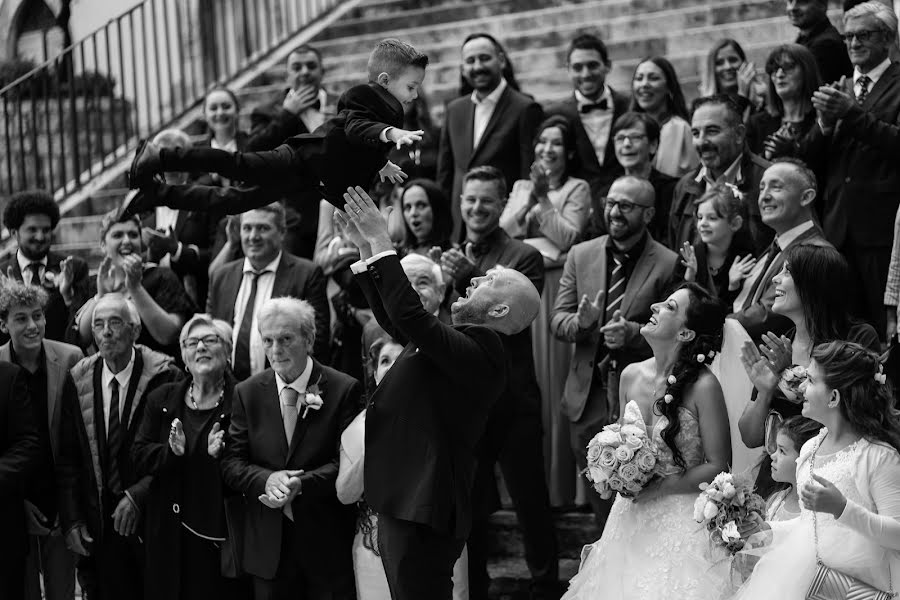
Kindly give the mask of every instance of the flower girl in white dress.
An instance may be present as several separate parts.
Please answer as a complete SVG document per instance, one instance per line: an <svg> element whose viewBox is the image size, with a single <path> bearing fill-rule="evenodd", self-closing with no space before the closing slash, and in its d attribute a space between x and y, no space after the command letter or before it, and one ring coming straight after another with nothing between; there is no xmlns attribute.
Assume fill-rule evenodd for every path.
<svg viewBox="0 0 900 600"><path fill-rule="evenodd" d="M706 366L720 346L725 310L705 289L695 284L684 284L664 301L653 305L651 319L640 331L653 351L653 358L627 366L622 373L620 387L621 421L644 428L660 449L659 462L666 474L654 480L633 500L618 496L612 508L601 539L583 551L580 571L572 580L563 600L706 600L721 596L727 584L727 569L714 568L707 531L693 520L693 507L701 482L710 482L719 472L727 470L731 455L729 420L719 382Z"/></svg>
<svg viewBox="0 0 900 600"><path fill-rule="evenodd" d="M819 345L813 351L804 392L803 415L826 426L802 447L796 470L801 508L800 518L782 523L771 522L772 546L756 565L752 575L734 597L738 600L804 600L817 570L817 553L824 565L886 592L898 589L900 583L900 416L893 407L893 396L885 382L878 356L858 344L839 341Z"/></svg>

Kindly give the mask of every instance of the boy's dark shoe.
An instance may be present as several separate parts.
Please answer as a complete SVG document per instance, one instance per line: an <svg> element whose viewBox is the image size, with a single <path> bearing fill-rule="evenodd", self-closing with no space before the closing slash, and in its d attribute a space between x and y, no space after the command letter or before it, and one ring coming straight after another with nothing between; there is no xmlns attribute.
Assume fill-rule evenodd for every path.
<svg viewBox="0 0 900 600"><path fill-rule="evenodd" d="M145 139L140 141L137 148L127 176L129 189L137 189L145 187L153 183L157 174L161 172L161 166L159 156L159 151L157 147Z"/></svg>

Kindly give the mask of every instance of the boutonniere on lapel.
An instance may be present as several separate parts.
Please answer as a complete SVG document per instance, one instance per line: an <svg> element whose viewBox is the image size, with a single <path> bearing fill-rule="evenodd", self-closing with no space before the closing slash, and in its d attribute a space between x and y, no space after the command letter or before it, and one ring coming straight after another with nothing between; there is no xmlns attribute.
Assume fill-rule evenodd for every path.
<svg viewBox="0 0 900 600"><path fill-rule="evenodd" d="M57 274L46 268L42 279L42 283L43 287L50 289L57 289Z"/></svg>
<svg viewBox="0 0 900 600"><path fill-rule="evenodd" d="M305 408L301 419L305 419L310 409L318 411L323 406L323 402L319 385L322 379L321 373L316 383L311 386L307 386L307 388L303 402Z"/></svg>

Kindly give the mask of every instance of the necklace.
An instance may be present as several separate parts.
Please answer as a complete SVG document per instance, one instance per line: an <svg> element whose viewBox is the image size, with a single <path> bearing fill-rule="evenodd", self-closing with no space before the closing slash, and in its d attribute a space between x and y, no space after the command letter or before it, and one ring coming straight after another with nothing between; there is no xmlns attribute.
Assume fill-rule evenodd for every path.
<svg viewBox="0 0 900 600"><path fill-rule="evenodd" d="M194 382L192 381L190 385L189 392L189 399L191 403L194 410L200 410L199 406L197 402L194 397ZM219 406L223 400L224 394L224 389L225 385L223 380L221 389L217 400L215 405L211 408L213 409Z"/></svg>

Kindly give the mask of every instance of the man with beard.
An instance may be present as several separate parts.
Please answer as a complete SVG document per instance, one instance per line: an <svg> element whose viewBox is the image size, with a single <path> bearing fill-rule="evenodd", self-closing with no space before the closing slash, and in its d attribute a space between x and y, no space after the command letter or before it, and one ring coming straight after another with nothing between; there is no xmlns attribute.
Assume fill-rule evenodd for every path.
<svg viewBox="0 0 900 600"><path fill-rule="evenodd" d="M3 223L17 243L18 249L16 253L0 262L0 277L8 277L43 288L49 296L46 312L46 338L57 341L76 341L74 331L70 332L75 313L91 294L88 285L88 265L79 257L65 257L50 251L54 230L60 219L59 207L49 193L39 190L30 190L13 194L4 210ZM0 333L0 344L10 338L4 333Z"/></svg>
<svg viewBox="0 0 900 600"><path fill-rule="evenodd" d="M408 344L373 394L366 414L365 465L365 491L367 503L378 513L378 543L393 600L451 599L453 566L468 537L473 512L471 495L477 448L495 403L501 399L513 374L508 340L528 328L540 309L540 293L524 274L499 266L472 280L465 296L452 304L452 326L427 313L416 293L411 288L391 242L384 217L363 190L357 188L346 193L346 212L335 211L336 228L359 248L361 259L352 267L379 323L395 339L407 339Z"/></svg>
<svg viewBox="0 0 900 600"><path fill-rule="evenodd" d="M508 188L518 179L527 179L530 167L534 157L533 144L536 129L542 118L542 109L532 98L511 88L501 74L508 59L489 34L477 33L467 37L462 46L462 75L474 89L472 95L455 99L447 104L445 120L440 139L436 180L440 187L450 195L453 220L452 240L458 240L461 232L459 201L465 174L473 167L491 164L503 173Z"/></svg>
<svg viewBox="0 0 900 600"><path fill-rule="evenodd" d="M616 421L619 416L618 375L626 365L650 357L652 352L638 331L651 315L650 305L664 297L678 261L677 255L653 239L646 229L654 214L654 189L648 181L634 176L622 176L611 185L603 209L608 234L576 245L569 251L550 321L550 329L557 338L576 344L562 399L562 409L570 420L571 444L579 470L586 469L586 447L591 438L606 425ZM612 504L591 491L588 495L599 527L603 527Z"/></svg>
<svg viewBox="0 0 900 600"><path fill-rule="evenodd" d="M685 242L692 244L697 241L694 213L694 203L712 184L727 184L743 202L749 216L747 227L752 238L754 249L757 254L767 248L774 235L773 231L762 222L757 202L760 180L769 162L749 151L745 144L746 129L742 121L742 111L728 95L720 94L697 99L694 103L691 127L694 145L701 163L697 169L684 175L675 187L669 221L669 238L666 242L669 248L681 248Z"/></svg>
<svg viewBox="0 0 900 600"><path fill-rule="evenodd" d="M468 541L470 596L472 600L487 600L490 581L487 572L489 516L499 507L493 464L499 463L523 532L526 559L532 578L532 598L551 598L558 587L557 544L544 471L542 443L541 398L536 376L530 327L521 332L508 338L506 345L511 367L510 385L493 410L478 455L479 462L475 477L473 527ZM544 288L544 265L542 255L532 246L511 238L500 226L500 218L507 201L506 183L500 170L491 167L477 167L466 173L460 204L466 239L465 253L453 248L441 256L441 267L453 280L456 294L464 298L470 282L482 277L492 269L501 266L516 270L529 278L539 292Z"/></svg>
<svg viewBox="0 0 900 600"><path fill-rule="evenodd" d="M852 68L845 45L840 34L830 21L827 14L828 8L828 0L787 0L786 5L788 18L792 25L798 28L799 32L796 43L805 46L814 56L823 82L828 83L836 82L843 76L849 76L852 72Z"/></svg>

